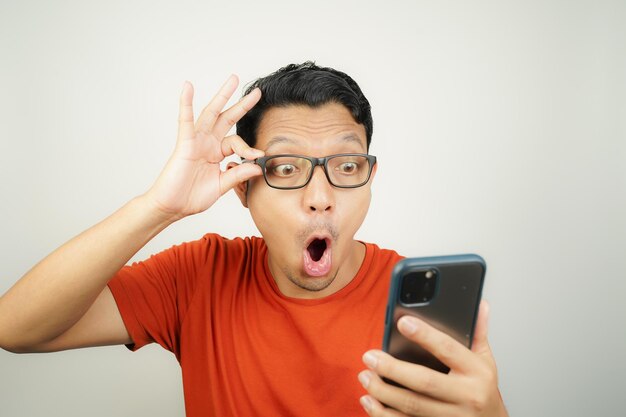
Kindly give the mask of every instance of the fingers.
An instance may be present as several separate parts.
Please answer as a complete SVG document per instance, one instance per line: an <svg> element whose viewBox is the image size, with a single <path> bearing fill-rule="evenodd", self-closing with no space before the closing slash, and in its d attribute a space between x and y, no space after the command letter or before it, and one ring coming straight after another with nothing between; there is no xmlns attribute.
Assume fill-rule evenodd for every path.
<svg viewBox="0 0 626 417"><path fill-rule="evenodd" d="M256 176L262 175L262 170L260 166L253 164L241 164L230 168L221 174L220 179L220 193L222 195L239 183L244 182ZM246 159L252 160L264 155L263 151L250 147L242 138L237 135L232 135L225 138L221 143L221 151L225 157L231 155L235 154Z"/></svg>
<svg viewBox="0 0 626 417"><path fill-rule="evenodd" d="M430 352L452 370L449 374L443 374L423 366L401 361L384 352L376 350L369 351L363 356L363 360L370 369L359 373L359 379L369 394L361 398L361 403L370 416L386 416L409 415L414 416L459 415L462 410L471 411L476 415L506 415L503 404L497 388L497 370L487 342L488 303L484 302L480 307L475 331L474 348L470 350L453 338L422 321L412 316L404 316L398 322L398 328L405 337ZM401 387L388 383L386 379L400 383Z"/></svg>
<svg viewBox="0 0 626 417"><path fill-rule="evenodd" d="M231 168L220 174L220 193L223 195L238 184L256 176L262 175L261 167L253 164L241 164Z"/></svg>
<svg viewBox="0 0 626 417"><path fill-rule="evenodd" d="M194 133L194 121L193 108L192 104L194 91L193 86L189 81L185 81L182 90L179 103L178 134L179 139L191 138Z"/></svg>
<svg viewBox="0 0 626 417"><path fill-rule="evenodd" d="M261 91L257 88L242 98L239 102L222 112L223 108L232 96L238 85L238 79L235 75L231 75L222 86L218 92L203 110L195 124L195 132L209 136L209 135L219 141L225 136L228 132L261 98ZM192 138L194 135L194 126L192 101L193 99L193 87L190 82L185 82L180 100L179 121L179 139L186 138Z"/></svg>
<svg viewBox="0 0 626 417"><path fill-rule="evenodd" d="M439 400L446 401L453 401L457 400L463 396L463 392L458 392L450 382L448 376L442 373L423 366L399 360L384 352L376 350L366 352L363 357L363 361L368 367L379 375L394 381L412 391L418 392Z"/></svg>
<svg viewBox="0 0 626 417"><path fill-rule="evenodd" d="M227 79L218 92L204 109L200 115L196 124L197 126L197 130L202 133L209 134L211 131L222 110L236 89L239 81L237 77L233 74Z"/></svg>
<svg viewBox="0 0 626 417"><path fill-rule="evenodd" d="M370 371L364 371L359 374L359 379L364 387L371 396L370 398L370 410L367 410L367 405L362 403L371 416L394 416L399 415L420 416L432 416L445 414L447 404L424 395L410 391L406 389L393 386L386 383L375 373ZM393 410L387 409L381 404L383 404L405 414L400 414ZM374 398L380 402L375 401L371 401Z"/></svg>
<svg viewBox="0 0 626 417"><path fill-rule="evenodd" d="M261 99L261 93L260 89L256 88L245 96L237 103L222 113L218 118L213 127L212 133L215 137L220 138L224 137L233 126Z"/></svg>
<svg viewBox="0 0 626 417"><path fill-rule="evenodd" d="M221 143L221 151L224 157L226 157L235 154L246 159L252 160L263 156L264 152L260 150L250 147L240 136L236 135L232 135L225 138Z"/></svg>
<svg viewBox="0 0 626 417"><path fill-rule="evenodd" d="M383 405L378 401L369 395L365 395L360 398L360 402L363 407L368 414L369 415L375 417L405 417L405 415L393 409L388 408Z"/></svg>
<svg viewBox="0 0 626 417"><path fill-rule="evenodd" d="M403 335L413 342L418 344L432 354L443 363L453 370L464 372L469 372L476 368L475 359L471 351L452 337L434 328L427 323L412 316L403 316L398 322L398 328Z"/></svg>

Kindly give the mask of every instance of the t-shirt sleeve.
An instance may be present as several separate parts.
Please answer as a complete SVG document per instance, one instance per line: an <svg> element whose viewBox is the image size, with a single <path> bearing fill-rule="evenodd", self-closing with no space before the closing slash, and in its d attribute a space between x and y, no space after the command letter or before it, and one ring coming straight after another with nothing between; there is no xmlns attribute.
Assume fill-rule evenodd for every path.
<svg viewBox="0 0 626 417"><path fill-rule="evenodd" d="M147 344L155 342L179 357L180 337L180 328L199 282L200 271L206 263L212 238L208 235L199 240L178 245L152 256L148 259L122 268L108 284L133 343L127 346L130 350L135 351Z"/></svg>

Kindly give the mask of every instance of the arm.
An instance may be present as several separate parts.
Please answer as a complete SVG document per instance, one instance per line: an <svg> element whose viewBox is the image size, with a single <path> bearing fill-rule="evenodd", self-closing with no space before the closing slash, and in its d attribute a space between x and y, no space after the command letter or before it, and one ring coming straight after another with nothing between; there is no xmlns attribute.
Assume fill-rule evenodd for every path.
<svg viewBox="0 0 626 417"><path fill-rule="evenodd" d="M0 346L13 352L24 352L42 349L41 345L66 332L84 316L92 323L97 334L96 323L116 313L114 299L102 292L111 277L146 243L167 225L167 221L160 218L156 212L148 210L146 199L138 198L131 201L108 218L74 238L59 248L35 266L0 299ZM110 335L93 335L97 338L102 337L128 343L128 336L122 322L121 326L101 327L103 332ZM98 298L99 302L89 316L85 314Z"/></svg>
<svg viewBox="0 0 626 417"><path fill-rule="evenodd" d="M487 325L488 307L486 303L481 302L473 346L470 350L452 338L414 317L405 316L398 321L398 327L401 333L410 340L421 345L450 368L450 373L444 374L423 366L401 361L381 351L370 351L365 354L363 360L371 370L360 372L359 379L369 394L361 398L361 403L370 416L436 416L451 415L481 417L507 417L508 415L498 388L496 364L487 341ZM386 383L380 377L386 377L401 384L409 389L400 388Z"/></svg>
<svg viewBox="0 0 626 417"><path fill-rule="evenodd" d="M260 99L260 90L255 90L227 110L221 111L236 89L238 82L236 77L231 76L194 123L192 103L194 87L185 82L180 100L179 128L176 148L156 182L148 192L132 200L108 218L69 241L40 262L22 277L0 300L0 348L16 352L35 352L131 342L111 294L106 285L119 269L142 247L167 226L180 219L206 210L222 195L239 182L261 174L260 168L251 164L239 165L222 173L219 164L224 158L235 153L246 158L254 158L264 155L261 151L250 148L236 135L225 137L230 129Z"/></svg>

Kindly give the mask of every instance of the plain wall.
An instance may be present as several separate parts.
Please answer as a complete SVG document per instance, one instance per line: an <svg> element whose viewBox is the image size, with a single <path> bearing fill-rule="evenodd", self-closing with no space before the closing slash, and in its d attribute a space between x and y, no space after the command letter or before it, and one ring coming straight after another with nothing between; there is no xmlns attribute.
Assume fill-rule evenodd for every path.
<svg viewBox="0 0 626 417"><path fill-rule="evenodd" d="M626 307L623 302L626 289L626 3L619 1L396 1L379 2L209 1L67 1L47 2L2 0L0 7L0 294L4 292L40 259L73 236L99 221L151 185L174 147L179 93L185 79L196 85L196 111L203 107L230 73L238 73L243 85L284 65L311 59L347 72L357 80L372 104L374 120L373 152L379 161L370 213L357 237L414 256L477 252L488 261L485 296L491 303L490 339L499 368L501 390L512 416L613 416L623 414L623 382L626 377ZM180 368L173 355L152 344L134 354L119 346L46 354L16 355L0 350L0 415L13 417L74 416L184 416ZM246 211L231 192L207 212L179 222L160 234L132 259L138 260L172 245L213 231L229 237L259 234Z"/></svg>

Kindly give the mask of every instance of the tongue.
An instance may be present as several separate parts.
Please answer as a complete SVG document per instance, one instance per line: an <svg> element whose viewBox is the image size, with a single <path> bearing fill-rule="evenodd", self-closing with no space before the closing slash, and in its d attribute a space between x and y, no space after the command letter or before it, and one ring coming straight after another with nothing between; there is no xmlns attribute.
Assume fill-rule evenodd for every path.
<svg viewBox="0 0 626 417"><path fill-rule="evenodd" d="M323 276L328 274L332 265L331 252L329 248L314 241L309 247L304 250L304 257L303 261L304 267L304 271L310 276Z"/></svg>

